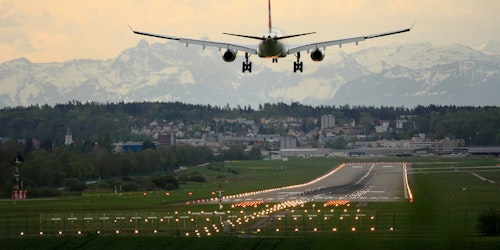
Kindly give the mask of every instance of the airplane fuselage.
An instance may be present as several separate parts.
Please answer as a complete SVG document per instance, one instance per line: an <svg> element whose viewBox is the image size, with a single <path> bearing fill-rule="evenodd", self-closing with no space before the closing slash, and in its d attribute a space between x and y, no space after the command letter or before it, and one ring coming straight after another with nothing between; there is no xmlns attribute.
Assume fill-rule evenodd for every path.
<svg viewBox="0 0 500 250"><path fill-rule="evenodd" d="M287 55L287 46L282 42L278 40L275 40L275 38L268 36L267 38L260 43L259 42L258 49L258 56L262 58L271 58L286 57Z"/></svg>

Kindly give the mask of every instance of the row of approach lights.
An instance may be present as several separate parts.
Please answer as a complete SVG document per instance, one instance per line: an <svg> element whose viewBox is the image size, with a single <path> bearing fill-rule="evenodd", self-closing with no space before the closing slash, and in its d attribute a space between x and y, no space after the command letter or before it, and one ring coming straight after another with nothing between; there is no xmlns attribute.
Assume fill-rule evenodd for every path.
<svg viewBox="0 0 500 250"><path fill-rule="evenodd" d="M268 215L271 213L275 212L292 207L301 206L299 207L304 207L305 202L301 201L288 201L280 204L275 205L271 208L267 208L260 212L254 212L253 214L245 215L243 210L239 213L243 214L243 218L237 218L236 222L234 223L228 219L228 223L234 228L237 224L242 226L243 222L248 223L252 219L254 219ZM338 202L325 203L324 207L329 206L339 206L340 204L349 206L348 202L344 201L336 201ZM357 231L357 227L352 227L351 229L352 233ZM331 230L336 233L339 230L335 227ZM354 220L359 220L361 216L356 215ZM375 227L371 227L370 231L374 232L376 230ZM297 220L299 216L293 216L292 214L293 220ZM299 228L294 228L294 232L300 232ZM344 220L344 216L340 216L338 220ZM313 228L313 232L317 232L319 228ZM373 220L376 218L372 215L369 219ZM275 231L280 232L281 228L276 228ZM281 221L282 217L278 216L277 220ZM291 214L295 213L295 210L290 210ZM328 220L328 216L324 216L324 220ZM390 227L389 230L394 231L394 227ZM257 233L261 232L261 229L256 229ZM304 210L304 214L307 214L308 210ZM309 216L309 220L312 220L313 216ZM347 213L347 209L344 209L344 213ZM361 209L357 209L358 215ZM320 214L321 209L316 211ZM314 210L315 204L313 204L313 212ZM333 213L333 208L329 211Z"/></svg>
<svg viewBox="0 0 500 250"><path fill-rule="evenodd" d="M273 213L275 213L285 209L299 207L297 206L304 207L305 201L297 200L293 201L287 201L271 206L266 205L266 209L259 212L255 212L247 215L242 209L240 212L244 217L238 217L234 224L231 219L226 222L234 228L236 224L240 225L244 222L249 223L250 219L255 219L261 217L265 217ZM350 205L347 200L337 200L325 203L323 207L331 206ZM208 227L204 227L204 230L207 236L212 235ZM214 232L219 233L220 231L218 227L214 224L212 225ZM194 234L200 238L201 233L198 229L194 229ZM231 207L243 206L243 204L235 204ZM132 233L139 234L139 230L135 229ZM123 232L119 230L114 231L117 235ZM83 235L82 231L78 230L76 234ZM334 227L332 231L337 233L338 229ZM351 231L355 232L357 227L352 227ZM371 227L369 231L375 231L375 227ZM317 232L319 228L313 228L313 232ZM275 231L280 233L280 228L276 228ZM295 228L294 231L299 233L299 228ZM344 220L344 216L340 216L339 220ZM175 218L175 222L179 223L179 218ZM158 230L155 229L152 233L157 234ZM40 236L44 236L44 232L40 231ZM295 213L295 210L291 209L291 214ZM293 220L297 220L297 216L293 216ZM355 220L359 219L359 215L356 215ZM280 221L283 216L277 216ZM329 220L326 215L323 220ZM19 234L24 237L24 231ZM256 206L263 203L259 202L258 204L252 204ZM371 216L370 219L374 220L375 216ZM393 231L394 227L390 227L389 230ZM63 231L59 231L58 234L62 235ZM184 235L190 236L189 231ZM304 214L306 215L308 210L304 210ZM260 232L261 230L257 228L256 232ZM189 219L194 223L194 218ZM347 213L347 209L344 209L344 213ZM357 209L357 213L359 213L361 209ZM203 210L200 214L206 214ZM159 221L164 222L163 217ZM209 222L210 218L206 218L207 222ZM97 230L97 234L101 234L101 232ZM195 214L189 211L188 214ZM311 215L308 220L312 220ZM148 223L148 218L144 220ZM315 207L313 203L313 212ZM178 213L176 210L175 212L176 216ZM321 210L317 210L318 214ZM227 214L231 214L229 210ZM215 211L214 214L219 213ZM245 205L251 205L250 203ZM329 211L333 212L333 209Z"/></svg>
<svg viewBox="0 0 500 250"><path fill-rule="evenodd" d="M262 216L262 212L258 213L254 213L249 215L244 215L244 211L240 211L243 215L243 219L238 217L235 223L230 220L227 221L230 226L234 227L238 224L241 225L243 221L247 223L252 219L258 218L258 217ZM209 228L205 226L203 229L207 236L211 236L211 232ZM265 211L272 211L274 210L279 211L282 206L278 205ZM218 227L214 223L212 226L215 233L219 233L220 231ZM201 231L195 228L194 233L197 237L201 237ZM114 232L118 235L122 233L121 229ZM139 230L136 229L132 232L135 234L139 234ZM331 230L336 233L339 230L335 227ZM77 231L77 235L81 235L83 234L81 230ZM353 232L357 231L356 227L352 227L351 230ZM317 232L319 228L313 228L313 232ZM375 231L375 227L371 227L369 231ZM294 228L294 232L299 232L299 228ZM63 235L63 231L59 231L57 235ZM190 232L186 232L184 236L190 236ZM157 234L159 231L155 229L152 233ZM280 228L276 228L275 231L280 233ZM391 226L388 230L392 231L395 229ZM44 231L40 231L40 236L44 235ZM297 216L293 216L293 220L297 220ZM344 219L344 216L340 216L339 219L342 220ZM257 233L261 232L261 229L256 229ZM369 219L374 220L375 219L373 215ZM178 218L175 219L176 223L180 221ZM19 235L24 236L24 232L21 232ZM356 215L355 219L357 220L360 218ZM329 220L325 215L324 220ZM282 217L278 217L278 220L281 221ZM101 231L97 231L97 234L101 234ZM292 213L296 212L293 209L291 212ZM208 217L206 221L211 221ZM347 212L347 209L344 209L344 212ZM309 220L312 220L312 217L309 217ZM192 223L194 220L192 217L191 219ZM358 208L357 212L359 213L360 211ZM307 213L306 209L303 213ZM145 219L145 223L149 220ZM333 212L333 209L330 211ZM160 220L163 222L163 219ZM320 210L317 211L320 212Z"/></svg>

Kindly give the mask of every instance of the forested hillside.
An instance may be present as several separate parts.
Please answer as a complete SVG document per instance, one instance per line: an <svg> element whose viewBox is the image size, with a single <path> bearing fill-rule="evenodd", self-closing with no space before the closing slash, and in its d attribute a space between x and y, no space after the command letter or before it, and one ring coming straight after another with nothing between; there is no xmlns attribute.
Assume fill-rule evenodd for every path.
<svg viewBox="0 0 500 250"><path fill-rule="evenodd" d="M15 181L13 177L14 161L18 155L24 159L20 169L23 184L30 192L30 197L53 195L57 194L55 187L65 186L73 190L83 190L82 181L93 179L110 180L100 183L100 188L110 188L121 184L126 190L147 189L176 189L176 179L196 181L203 181L202 176L176 176L172 179L173 170L181 166L195 165L209 162L229 160L256 159L260 158L260 147L254 147L250 152L236 146L222 150L216 155L209 147L175 146L155 148L151 145L152 138L132 133L131 129L147 125L154 121L162 121L165 125L170 121L188 124L196 128L213 128L219 132L230 131L237 136L240 131L242 135L249 129L243 124L217 124L214 120L242 118L246 121L253 121L260 131L268 133L284 135L288 132L285 128L272 125L264 128L260 120L293 117L295 121L300 121L300 129L305 133L318 129L321 115L333 114L338 122L353 120L359 126L364 126L368 138L377 138L398 139L424 132L428 138L437 139L448 138L465 140L466 146L489 145L500 145L500 107L420 106L412 109L401 107L374 107L324 106L314 107L297 103L287 104L283 103L259 105L257 109L247 106L236 108L175 103L129 103L107 104L73 102L54 106L38 106L11 108L0 110L0 169L1 197L8 197ZM416 125L411 129L378 134L374 133L374 124L381 120L395 120L404 118L410 120ZM134 140L143 142L143 151L136 153L123 153L113 152L112 142ZM64 146L64 135L68 127L78 135L78 141L72 146ZM123 176L154 176L149 178L132 181ZM40 143L39 147L35 147L34 142L36 138ZM118 181L109 179L113 177L123 178ZM227 175L238 174L228 170ZM217 169L225 169L219 165Z"/></svg>
<svg viewBox="0 0 500 250"><path fill-rule="evenodd" d="M428 138L441 139L446 137L465 140L467 145L500 145L500 107L483 107L431 106L418 106L411 109L402 107L344 106L313 106L296 103L287 104L283 103L272 104L268 103L261 105L256 109L249 106L226 107L186 104L177 102L169 103L155 103L151 102L106 104L73 102L66 104L8 108L0 110L0 138L19 139L35 138L41 141L49 139L56 145L63 143L65 133L68 127L74 132L78 130L79 138L84 141L108 143L135 139L131 131L131 127L139 127L156 120L161 121L180 121L185 124L196 123L215 126L214 118L236 119L241 118L254 121L258 124L261 118L277 118L292 117L302 119L302 131L309 132L320 124L310 124L310 121L319 120L322 115L330 114L335 116L337 121L352 119L360 126L365 126L368 134L372 133L375 122L381 120L411 119L416 125L415 129L408 131L410 134L425 133ZM267 131L268 132L285 133L288 131ZM144 140L149 138L137 138Z"/></svg>

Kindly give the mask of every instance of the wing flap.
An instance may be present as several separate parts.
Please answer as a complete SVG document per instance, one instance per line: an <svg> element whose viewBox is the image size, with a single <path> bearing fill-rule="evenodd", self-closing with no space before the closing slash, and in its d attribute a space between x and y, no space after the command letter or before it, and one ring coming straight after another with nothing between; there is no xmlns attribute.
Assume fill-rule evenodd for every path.
<svg viewBox="0 0 500 250"><path fill-rule="evenodd" d="M343 39L316 43L304 45L292 48L288 50L288 54L293 54L302 51L314 49L327 47L329 46L340 45L348 43L353 43L366 40L365 39L365 37L357 37L353 38Z"/></svg>
<svg viewBox="0 0 500 250"><path fill-rule="evenodd" d="M215 42L202 40L191 39L183 38L179 38L178 40L180 43L191 44L221 48L222 49L230 49L238 51L241 51L252 54L257 54L257 50L249 47L228 43Z"/></svg>

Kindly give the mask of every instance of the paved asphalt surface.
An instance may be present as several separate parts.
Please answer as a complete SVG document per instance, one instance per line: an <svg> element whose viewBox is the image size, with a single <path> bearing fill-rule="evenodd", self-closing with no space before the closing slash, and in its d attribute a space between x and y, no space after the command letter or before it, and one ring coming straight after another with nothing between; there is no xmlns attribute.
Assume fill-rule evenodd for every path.
<svg viewBox="0 0 500 250"><path fill-rule="evenodd" d="M257 201L270 202L282 202L296 200L323 202L334 200L348 200L352 202L366 202L397 201L405 199L404 178L403 163L350 163L341 165L331 172L308 183L287 187L226 197L221 201L224 203L233 203Z"/></svg>

